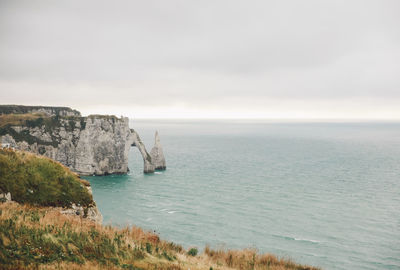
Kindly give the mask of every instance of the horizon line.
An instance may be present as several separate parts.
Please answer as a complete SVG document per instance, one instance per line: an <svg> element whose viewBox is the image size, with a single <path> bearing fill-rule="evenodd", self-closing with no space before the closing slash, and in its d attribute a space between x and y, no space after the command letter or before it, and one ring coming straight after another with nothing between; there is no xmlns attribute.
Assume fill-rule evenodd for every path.
<svg viewBox="0 0 400 270"><path fill-rule="evenodd" d="M192 121L194 120L199 121L254 121L277 122L335 122L342 123L346 122L350 123L359 122L383 122L400 123L400 119L382 118L210 118L196 118L198 117L188 118L183 117L181 118L177 118L173 117L169 118L164 117L156 118L153 117L149 118L145 117L141 117L123 116L128 118L131 120L135 120L144 121L142 120L152 121L156 120L157 121L165 120Z"/></svg>

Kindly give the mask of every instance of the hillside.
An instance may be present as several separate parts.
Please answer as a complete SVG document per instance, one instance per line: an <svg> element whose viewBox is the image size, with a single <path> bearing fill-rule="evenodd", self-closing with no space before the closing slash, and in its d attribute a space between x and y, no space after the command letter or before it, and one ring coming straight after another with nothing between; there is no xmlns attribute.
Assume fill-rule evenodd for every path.
<svg viewBox="0 0 400 270"><path fill-rule="evenodd" d="M43 156L39 156L26 152L0 148L0 193L6 193L10 192L14 201L21 203L25 203L37 206L71 207L73 203L85 207L90 207L94 205L93 197L85 187L87 181L80 179L77 174L72 173L70 170L59 163Z"/></svg>
<svg viewBox="0 0 400 270"><path fill-rule="evenodd" d="M77 216L63 215L55 208L42 208L16 204L11 202L0 203L0 266L4 269L141 269L190 269L194 270L202 269L318 269L312 267L299 265L289 260L281 259L269 254L259 254L254 250L213 250L207 247L202 254L198 255L196 249L185 250L179 245L161 240L158 235L144 231L137 227L129 227L121 229L108 226L102 226Z"/></svg>
<svg viewBox="0 0 400 270"><path fill-rule="evenodd" d="M178 269L296 269L318 269L312 267L300 265L286 259L279 259L269 254L259 254L254 250L241 250L237 251L213 250L207 246L202 254L198 254L197 249L184 250L180 245L161 240L157 234L146 232L137 227L117 228L109 226L103 226L81 215L66 215L61 212L73 204L80 204L85 207L90 207L95 204L90 193L85 187L86 183L68 169L60 164L47 158L24 152L5 149L0 149L0 188L2 193L10 192L14 201L0 203L0 269Z"/></svg>

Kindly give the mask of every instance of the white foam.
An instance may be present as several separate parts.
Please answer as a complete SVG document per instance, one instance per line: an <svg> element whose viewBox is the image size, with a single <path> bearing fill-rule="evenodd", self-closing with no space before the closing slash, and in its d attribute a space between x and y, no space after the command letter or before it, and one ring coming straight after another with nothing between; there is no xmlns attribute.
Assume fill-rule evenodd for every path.
<svg viewBox="0 0 400 270"><path fill-rule="evenodd" d="M294 238L294 240L298 241L302 241L315 243L319 243L320 241L310 239L300 238Z"/></svg>

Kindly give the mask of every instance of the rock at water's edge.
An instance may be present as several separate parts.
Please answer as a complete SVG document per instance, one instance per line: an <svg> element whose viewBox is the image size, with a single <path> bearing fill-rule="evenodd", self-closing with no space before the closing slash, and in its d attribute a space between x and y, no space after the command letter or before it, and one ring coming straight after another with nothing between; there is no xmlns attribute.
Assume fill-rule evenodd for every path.
<svg viewBox="0 0 400 270"><path fill-rule="evenodd" d="M166 168L166 163L162 147L160 141L159 134L158 136L158 131L156 131L155 136L155 144L150 153L151 158L152 162L155 167L155 170L165 170Z"/></svg>

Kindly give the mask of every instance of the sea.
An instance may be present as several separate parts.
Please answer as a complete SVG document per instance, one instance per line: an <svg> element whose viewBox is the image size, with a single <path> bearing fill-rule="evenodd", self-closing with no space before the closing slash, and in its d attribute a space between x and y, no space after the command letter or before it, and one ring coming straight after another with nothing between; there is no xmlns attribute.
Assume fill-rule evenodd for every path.
<svg viewBox="0 0 400 270"><path fill-rule="evenodd" d="M167 164L167 170L150 174L143 174L143 160L137 148L132 147L129 154L129 174L85 177L91 182L94 198L104 218L104 223L122 227L135 225L157 233L161 238L180 244L185 248L196 247L201 251L207 244L212 248L235 249L252 248L303 263L327 269L400 269L400 123L283 123L253 120L133 120L130 124L140 135L149 152L154 144L154 132L159 132Z"/></svg>

